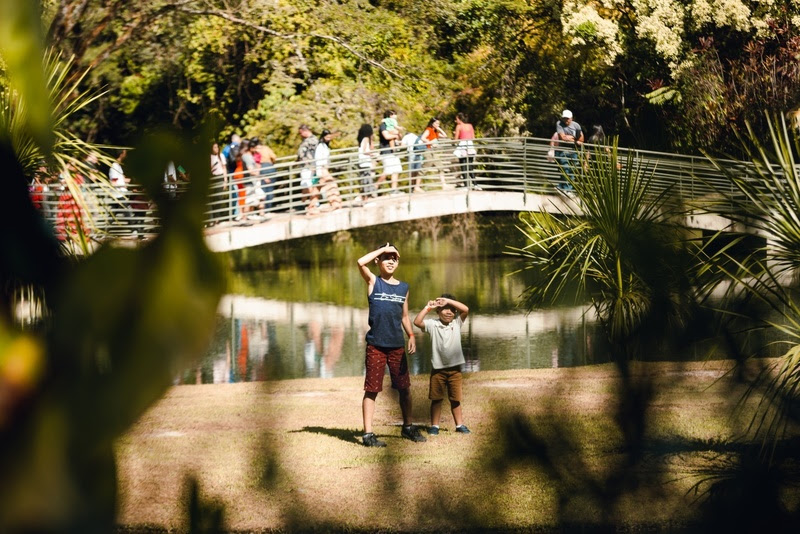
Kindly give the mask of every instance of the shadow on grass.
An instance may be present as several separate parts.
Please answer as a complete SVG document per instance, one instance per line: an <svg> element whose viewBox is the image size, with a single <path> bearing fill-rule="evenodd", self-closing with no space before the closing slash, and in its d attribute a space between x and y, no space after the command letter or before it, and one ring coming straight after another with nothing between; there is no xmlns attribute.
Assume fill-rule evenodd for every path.
<svg viewBox="0 0 800 534"><path fill-rule="evenodd" d="M336 428L328 428L316 426L306 426L299 430L290 431L290 433L294 433L305 432L325 435L339 439L348 443L360 444L359 438L362 436L360 430Z"/></svg>

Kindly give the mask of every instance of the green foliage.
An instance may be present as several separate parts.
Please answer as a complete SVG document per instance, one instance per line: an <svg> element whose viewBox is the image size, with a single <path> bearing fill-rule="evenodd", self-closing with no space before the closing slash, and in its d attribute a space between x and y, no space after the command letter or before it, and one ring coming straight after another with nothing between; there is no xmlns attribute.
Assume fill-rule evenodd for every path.
<svg viewBox="0 0 800 534"><path fill-rule="evenodd" d="M34 103L50 112L47 99L35 100L36 96L51 90L55 120L49 134L33 135L38 121L5 115L4 125L24 124L19 128L33 139L20 146L5 128L0 136L0 165L4 170L4 193L0 198L0 223L17 231L3 232L0 244L0 476L0 531L107 532L113 530L117 505L117 485L113 446L115 440L139 418L171 385L174 375L201 354L213 329L217 304L226 283L219 260L205 246L202 220L211 177L206 160L191 157L198 153L208 153L208 143L193 143L192 139L209 139L209 129L186 134L164 133L145 138L130 160L130 175L145 187L158 206L162 223L160 234L151 242L136 249L103 247L88 258L64 260L53 236L30 200L22 157L37 152L44 155L51 149L39 141L56 138L55 160L59 161L60 142L77 151L85 146L72 142L60 119L79 109L83 100L70 94L81 81L69 80L68 69L52 55L43 60L48 65L49 85L31 89L18 70L8 69L15 113ZM26 286L49 306L47 314L33 329L23 332L9 311L15 305L13 287ZM188 191L179 200L168 201L161 186L164 164L172 158L183 160L193 179ZM34 54L27 58L27 70L39 71L43 58ZM29 35L35 36L38 21L27 20ZM218 512L208 520L218 525Z"/></svg>
<svg viewBox="0 0 800 534"><path fill-rule="evenodd" d="M9 76L10 85L8 90L27 95L30 103L28 111L20 121L19 128L25 131L46 154L53 142L52 133L52 122L44 72L40 65L30 65L31 58L42 57L42 47L40 16L37 2L15 2L7 1L0 3L0 57ZM8 102L2 102L2 112L7 109ZM0 88L6 84L0 83Z"/></svg>
<svg viewBox="0 0 800 534"><path fill-rule="evenodd" d="M723 162L709 156L710 161L727 176L735 188L733 193L726 191L720 200L705 208L768 237L763 247L744 259L736 259L724 248L712 259L729 278L732 284L726 295L728 301L740 300L742 292L757 303L759 312L754 317L758 329L777 334L775 342L786 350L780 361L763 370L752 384L745 398L759 395L759 408L750 427L774 447L791 425L797 424L797 409L800 404L798 389L800 374L800 313L795 284L800 262L800 166L796 163L800 150L800 136L796 129L789 129L784 118L769 117L770 138L764 143L751 127L747 136L739 137L744 151L753 163L745 168L732 169Z"/></svg>
<svg viewBox="0 0 800 534"><path fill-rule="evenodd" d="M613 344L625 350L636 337L651 335L646 326L659 332L684 326L690 305L691 255L681 238L681 232L673 220L678 207L670 203L671 188L658 185L653 180L653 170L644 167L630 156L623 162L619 161L615 145L607 151L601 148L593 153L585 173L574 179L564 176L575 187L576 201L567 202L565 211L556 215L545 212L533 212L520 215L520 229L527 238L527 245L511 251L526 263L526 269L540 269L543 274L541 282L528 287L523 296L523 304L530 309L555 302L571 287L577 286L590 299Z"/></svg>
<svg viewBox="0 0 800 534"><path fill-rule="evenodd" d="M550 137L560 109L571 108L582 125L602 124L607 132L620 134L623 144L649 148L694 150L726 143L725 130L748 119L760 133L767 130L753 110L788 110L799 106L797 61L797 6L792 2L750 3L726 0L718 17L710 19L706 3L693 1L662 6L649 0L635 2L486 0L369 2L362 0L328 2L324 0L181 3L158 0L141 4L68 0L49 4L44 15L52 45L76 56L75 71L96 65L85 85L109 86L110 92L70 122L85 136L123 144L140 130L163 123L192 128L202 117L215 116L223 125L219 138L234 132L266 138L282 154L293 152L297 145L296 126L301 122L341 130L340 142L347 146L361 122L377 123L384 108L397 108L403 125L415 131L434 113L448 122L457 111L467 112L480 135L488 136L526 134ZM740 4L751 10L751 19L742 18Z"/></svg>
<svg viewBox="0 0 800 534"><path fill-rule="evenodd" d="M52 102L52 129L53 143L50 147L42 148L28 126L32 108L42 107L40 103L23 98L22 94L12 89L7 89L0 92L0 135L9 140L26 175L33 176L39 166L48 159L51 173L56 173L70 166L88 175L84 161L88 154L93 153L102 157L102 146L86 142L69 130L70 119L102 97L103 93L95 90L80 91L80 87L88 72L84 72L74 80L69 77L73 66L71 59L65 61L55 51L49 50L44 53L43 64L46 77L44 82L48 91L47 102Z"/></svg>

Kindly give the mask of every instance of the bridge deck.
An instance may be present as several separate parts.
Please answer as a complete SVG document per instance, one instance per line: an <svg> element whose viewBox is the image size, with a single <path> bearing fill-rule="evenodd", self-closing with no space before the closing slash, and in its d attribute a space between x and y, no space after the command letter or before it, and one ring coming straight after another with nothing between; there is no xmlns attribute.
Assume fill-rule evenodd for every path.
<svg viewBox="0 0 800 534"><path fill-rule="evenodd" d="M470 212L525 211L560 213L568 211L568 202L576 210L575 201L563 194L546 194L499 191L476 191L460 189L379 197L362 205L349 206L315 215L306 215L302 212L294 213L273 213L264 221L248 223L222 223L209 228L206 233L206 242L212 251L221 252L256 246L274 242L396 222L445 216ZM706 214L687 217L687 226L699 229L722 230L730 227L730 221Z"/></svg>
<svg viewBox="0 0 800 534"><path fill-rule="evenodd" d="M233 225L225 223L213 226L207 232L206 242L213 251L226 251L274 242L396 222L473 212L492 211L546 211L555 212L566 208L565 203L571 200L562 195L527 194L516 192L486 191L457 190L439 191L379 197L362 205L346 206L338 210L323 212L316 215L306 215L302 212L296 213L272 213L264 222L256 222L248 226Z"/></svg>

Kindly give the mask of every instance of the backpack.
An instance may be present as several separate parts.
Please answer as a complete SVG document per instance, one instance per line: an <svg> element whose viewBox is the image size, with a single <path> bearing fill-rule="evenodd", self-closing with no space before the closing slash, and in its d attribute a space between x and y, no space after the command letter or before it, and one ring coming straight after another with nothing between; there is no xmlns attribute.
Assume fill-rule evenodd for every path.
<svg viewBox="0 0 800 534"><path fill-rule="evenodd" d="M239 152L239 145L235 145L231 147L229 152L229 156L226 163L228 173L233 173L236 168L236 158Z"/></svg>

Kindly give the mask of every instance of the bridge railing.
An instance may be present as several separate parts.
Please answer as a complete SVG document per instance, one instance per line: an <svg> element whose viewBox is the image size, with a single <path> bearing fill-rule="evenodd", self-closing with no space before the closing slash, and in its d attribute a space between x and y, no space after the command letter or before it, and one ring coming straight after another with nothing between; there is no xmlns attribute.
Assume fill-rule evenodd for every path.
<svg viewBox="0 0 800 534"><path fill-rule="evenodd" d="M375 149L370 167L361 166L356 148L331 150L329 170L344 208L367 205L375 194L407 195L409 203L425 193L445 190L469 195L472 190L514 191L526 194L551 194L564 181L560 164L548 157L551 139L520 137L516 138L482 138L473 140L474 156L459 159L458 142L445 139L421 151L400 146L383 155ZM80 229L91 239L101 240L123 236L149 237L155 234L159 221L153 205L136 184L129 184L126 192L113 188L108 183L70 184L49 185L47 191L32 192L46 219L52 224L60 238L67 239ZM206 226L250 225L284 213L294 217L334 209L332 187L317 182L316 187L324 189L317 210L309 209L309 197L301 184L301 172L307 165L292 158L279 158L273 166L240 175L213 176L206 216ZM618 148L620 161L626 162L629 152L635 165L641 165L653 171L653 187L658 190L668 187L685 199L697 199L732 190L729 180L703 157ZM574 173L581 174L584 165L592 164L593 145L584 145L584 149L576 155ZM386 175L377 192L372 187L390 163L400 164L395 189L390 175ZM164 185L168 195L179 196L188 184L179 183ZM730 161L725 164L745 168L743 163ZM565 151L568 156L571 149L562 146L557 148ZM415 189L418 177L422 190ZM314 173L314 163L308 164Z"/></svg>

